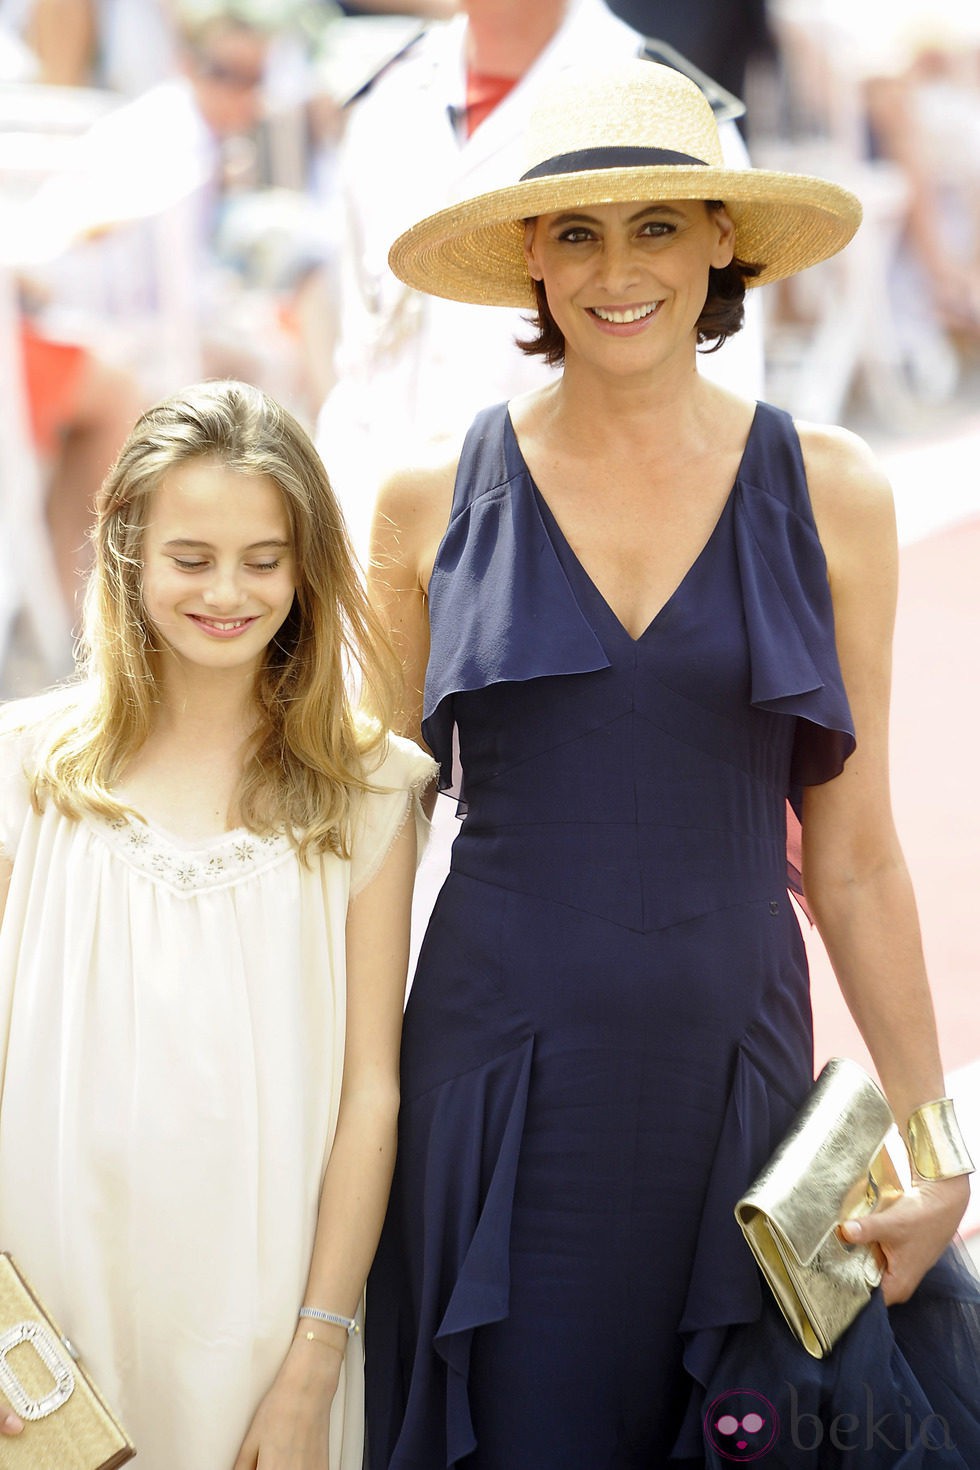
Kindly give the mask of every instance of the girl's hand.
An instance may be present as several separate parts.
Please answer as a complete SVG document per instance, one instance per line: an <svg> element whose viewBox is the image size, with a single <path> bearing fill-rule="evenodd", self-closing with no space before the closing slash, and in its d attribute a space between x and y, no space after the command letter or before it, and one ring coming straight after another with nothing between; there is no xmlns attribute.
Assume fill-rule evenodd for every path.
<svg viewBox="0 0 980 1470"><path fill-rule="evenodd" d="M307 1341L305 1334L295 1338L272 1386L258 1407L232 1470L329 1470L329 1428L331 1405L336 1394L344 1351L323 1338Z"/></svg>
<svg viewBox="0 0 980 1470"><path fill-rule="evenodd" d="M9 1407L3 1406L0 1410L0 1434L7 1436L12 1436L20 1434L24 1427L23 1421Z"/></svg>
<svg viewBox="0 0 980 1470"><path fill-rule="evenodd" d="M966 1176L933 1182L920 1182L900 1200L879 1213L843 1223L840 1230L846 1241L872 1245L883 1267L881 1286L886 1306L908 1300L925 1274L938 1259L953 1237L969 1201L969 1182Z"/></svg>

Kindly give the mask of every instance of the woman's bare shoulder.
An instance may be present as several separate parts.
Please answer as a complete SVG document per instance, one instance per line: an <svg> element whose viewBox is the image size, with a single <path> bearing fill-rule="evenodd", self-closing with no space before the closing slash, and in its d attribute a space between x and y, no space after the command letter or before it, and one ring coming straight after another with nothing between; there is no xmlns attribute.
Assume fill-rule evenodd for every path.
<svg viewBox="0 0 980 1470"><path fill-rule="evenodd" d="M391 472L382 483L377 499L376 518L382 521L386 520L403 532L441 520L443 531L449 519L459 457L459 446L448 447L443 440L429 452L421 454L413 463L402 466Z"/></svg>
<svg viewBox="0 0 980 1470"><path fill-rule="evenodd" d="M375 581L383 572L388 580L426 588L438 548L450 520L459 454L459 448L451 448L443 440L437 449L419 456L415 462L391 472L380 487L376 503L371 537L371 569Z"/></svg>
<svg viewBox="0 0 980 1470"><path fill-rule="evenodd" d="M796 428L799 436L811 497L826 502L830 510L837 502L852 509L865 507L872 508L891 501L891 489L883 468L868 444L856 433L836 425L818 425L797 421Z"/></svg>
<svg viewBox="0 0 980 1470"><path fill-rule="evenodd" d="M860 436L842 427L797 423L809 491L817 526L825 545L860 544L866 537L894 539L895 531L894 501L888 477L872 450Z"/></svg>

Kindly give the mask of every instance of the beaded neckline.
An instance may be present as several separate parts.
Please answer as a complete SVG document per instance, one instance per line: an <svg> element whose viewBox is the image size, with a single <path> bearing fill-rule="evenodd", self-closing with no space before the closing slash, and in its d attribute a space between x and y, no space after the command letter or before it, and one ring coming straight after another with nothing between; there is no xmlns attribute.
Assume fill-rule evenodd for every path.
<svg viewBox="0 0 980 1470"><path fill-rule="evenodd" d="M201 843L185 843L156 826L138 819L121 815L115 818L94 818L93 824L112 849L130 866L177 891L186 893L227 886L257 873L295 851L286 833L256 834L244 828L238 828Z"/></svg>

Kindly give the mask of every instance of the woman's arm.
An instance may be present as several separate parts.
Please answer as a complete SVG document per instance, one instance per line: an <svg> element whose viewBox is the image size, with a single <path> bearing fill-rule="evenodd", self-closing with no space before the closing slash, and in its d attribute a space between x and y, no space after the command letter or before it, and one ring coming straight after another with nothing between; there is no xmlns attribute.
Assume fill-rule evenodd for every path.
<svg viewBox="0 0 980 1470"><path fill-rule="evenodd" d="M889 784L888 722L898 557L892 497L887 483L863 443L841 431L801 431L814 512L827 557L840 663L855 723L857 747L838 778L804 792L803 876L805 892L843 994L866 1043L903 1135L910 1115L919 1105L944 1095L945 1085L913 891L893 820ZM969 1200L966 1178L918 1186L905 1201L860 1227L860 1238L877 1241L887 1261L883 1287L887 1301L905 1300L951 1238Z"/></svg>
<svg viewBox="0 0 980 1470"><path fill-rule="evenodd" d="M425 677L429 654L428 585L437 550L449 520L456 469L455 461L438 467L403 471L391 477L380 492L374 516L367 582L370 599L395 643L404 671L403 699L397 732L424 746L421 729ZM422 798L430 817L437 790L432 782Z"/></svg>
<svg viewBox="0 0 980 1470"><path fill-rule="evenodd" d="M401 1024L408 961L411 900L416 858L415 823L407 820L377 874L351 902L347 924L347 1021L344 1072L337 1129L326 1170L304 1303L339 1315L354 1317L381 1232L395 1158ZM348 1340L344 1328L303 1318L273 1386L258 1409L233 1470L325 1470L331 1409Z"/></svg>

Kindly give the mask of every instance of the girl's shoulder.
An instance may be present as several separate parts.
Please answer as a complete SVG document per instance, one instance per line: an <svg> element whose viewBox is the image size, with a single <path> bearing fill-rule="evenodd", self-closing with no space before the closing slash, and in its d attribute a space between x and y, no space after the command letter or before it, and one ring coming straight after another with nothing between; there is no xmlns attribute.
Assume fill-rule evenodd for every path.
<svg viewBox="0 0 980 1470"><path fill-rule="evenodd" d="M436 776L438 768L432 757L412 740L388 731L382 738L375 727L364 721L362 728L367 739L375 737L362 758L363 775L372 790L366 794L388 795L410 791L420 791Z"/></svg>
<svg viewBox="0 0 980 1470"><path fill-rule="evenodd" d="M0 703L0 744L5 762L19 754L22 760L28 759L32 753L40 749L57 729L70 726L88 701L89 691L87 684L75 683L55 687L39 694Z"/></svg>
<svg viewBox="0 0 980 1470"><path fill-rule="evenodd" d="M438 768L432 757L408 739L390 733L365 758L362 772L370 788L355 793L351 848L351 893L354 897L379 870L392 843L410 817L415 819L417 853L420 858L428 837L429 825L421 806L421 792L437 776Z"/></svg>
<svg viewBox="0 0 980 1470"><path fill-rule="evenodd" d="M57 731L72 722L72 711L78 700L78 689L59 688L39 695L0 704L0 855L10 860L16 852L21 831L33 805L34 779L43 760L44 751Z"/></svg>

